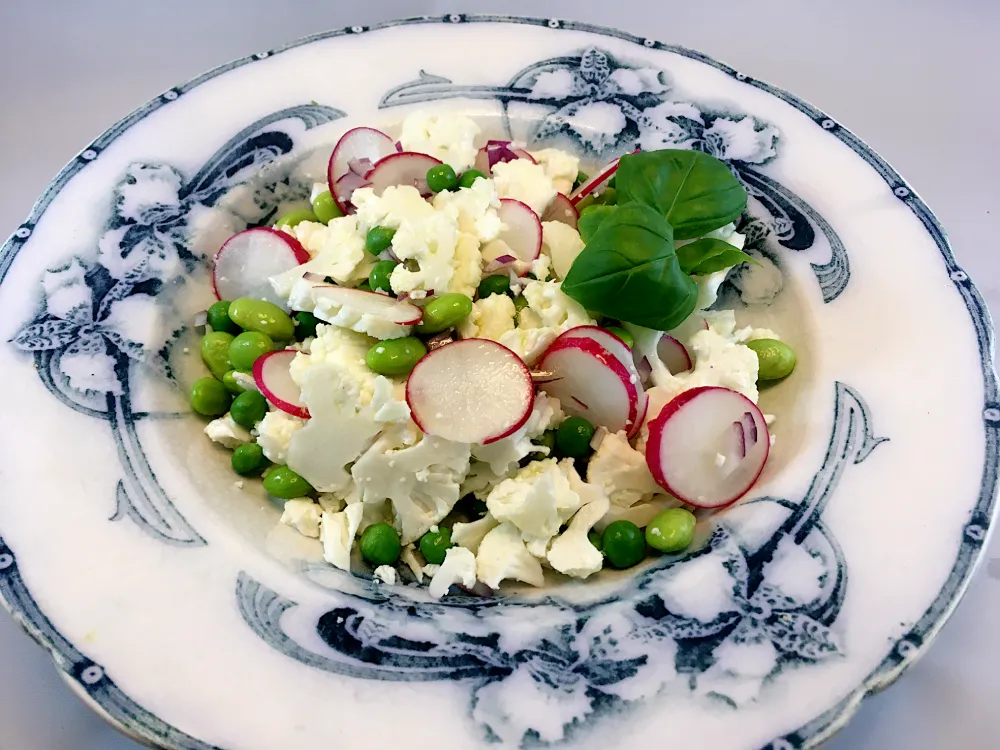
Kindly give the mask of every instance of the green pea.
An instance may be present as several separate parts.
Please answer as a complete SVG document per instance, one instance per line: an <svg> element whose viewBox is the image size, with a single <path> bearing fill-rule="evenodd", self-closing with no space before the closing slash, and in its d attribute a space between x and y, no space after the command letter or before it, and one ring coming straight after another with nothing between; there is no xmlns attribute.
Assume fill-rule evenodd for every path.
<svg viewBox="0 0 1000 750"><path fill-rule="evenodd" d="M370 229L366 236L366 250L373 255L377 255L391 247L392 241L397 229L384 226L375 226Z"/></svg>
<svg viewBox="0 0 1000 750"><path fill-rule="evenodd" d="M289 211L278 218L274 223L274 227L279 228L284 226L293 227L300 223L307 221L313 222L317 222L317 217L311 208L300 208Z"/></svg>
<svg viewBox="0 0 1000 750"><path fill-rule="evenodd" d="M229 391L235 395L242 394L245 390L235 378L236 370L230 370L223 375L222 382Z"/></svg>
<svg viewBox="0 0 1000 750"><path fill-rule="evenodd" d="M321 322L312 313L303 311L296 313L295 318L296 323L295 330L296 339L300 341L316 336L316 326Z"/></svg>
<svg viewBox="0 0 1000 750"><path fill-rule="evenodd" d="M278 466L269 472L263 481L264 488L270 495L282 499L289 499L303 497L313 492L313 487L301 476L286 466Z"/></svg>
<svg viewBox="0 0 1000 750"><path fill-rule="evenodd" d="M284 310L269 301L243 297L233 301L229 309L229 317L244 329L248 331L255 331L266 334L274 340L280 341L294 339L295 327L292 320Z"/></svg>
<svg viewBox="0 0 1000 750"><path fill-rule="evenodd" d="M611 522L604 530L601 541L603 553L612 566L621 569L634 566L644 558L646 543L642 530L631 521L623 520Z"/></svg>
<svg viewBox="0 0 1000 750"><path fill-rule="evenodd" d="M399 535L393 527L386 523L377 523L365 529L360 538L359 546L363 559L374 565L390 565L398 561L401 551L401 544Z"/></svg>
<svg viewBox="0 0 1000 750"><path fill-rule="evenodd" d="M343 216L343 213L329 190L327 190L317 195L311 202L314 215L322 223L327 224L335 218Z"/></svg>
<svg viewBox="0 0 1000 750"><path fill-rule="evenodd" d="M416 327L417 332L423 334L434 334L456 326L467 318L473 309L473 299L459 293L448 293L434 298L423 307L423 316L420 323Z"/></svg>
<svg viewBox="0 0 1000 750"><path fill-rule="evenodd" d="M369 285L373 291L380 291L392 294L390 279L391 274L398 264L391 260L385 260L375 263L369 275Z"/></svg>
<svg viewBox="0 0 1000 750"><path fill-rule="evenodd" d="M262 355L274 350L274 342L266 333L247 331L233 339L229 347L229 359L232 369L247 371L251 370L256 359Z"/></svg>
<svg viewBox="0 0 1000 750"><path fill-rule="evenodd" d="M592 545L599 551L602 551L603 548L602 539L599 533L591 529L588 533L588 539Z"/></svg>
<svg viewBox="0 0 1000 750"><path fill-rule="evenodd" d="M582 217L585 211L595 205L597 205L596 200L593 194L588 194L579 200L576 205L578 211Z"/></svg>
<svg viewBox="0 0 1000 750"><path fill-rule="evenodd" d="M609 186L596 197L596 203L600 205L617 205L617 192L615 188Z"/></svg>
<svg viewBox="0 0 1000 750"><path fill-rule="evenodd" d="M367 351L366 361L370 369L378 374L394 376L407 374L427 352L425 345L415 337L406 337L378 342Z"/></svg>
<svg viewBox="0 0 1000 750"><path fill-rule="evenodd" d="M470 519L477 519L485 516L488 511L486 503L470 493L460 500L460 508L464 510Z"/></svg>
<svg viewBox="0 0 1000 750"><path fill-rule="evenodd" d="M231 364L229 351L234 338L232 334L220 331L214 331L205 335L201 341L201 357L212 374L217 378L221 379L227 371L234 369Z"/></svg>
<svg viewBox="0 0 1000 750"><path fill-rule="evenodd" d="M256 391L248 391L239 395L234 399L230 408L232 419L238 424L250 430L267 415L268 407L266 398L260 393Z"/></svg>
<svg viewBox="0 0 1000 750"><path fill-rule="evenodd" d="M510 288L510 278L506 275L491 275L482 279L478 288L478 298L483 299L494 294L506 294Z"/></svg>
<svg viewBox="0 0 1000 750"><path fill-rule="evenodd" d="M548 448L548 453L537 452L531 455L549 457L554 456L556 444L556 430L548 430L532 441L534 445L543 448Z"/></svg>
<svg viewBox="0 0 1000 750"><path fill-rule="evenodd" d="M482 172L475 169L469 169L462 173L458 181L458 186L461 188L471 188L477 179L488 177Z"/></svg>
<svg viewBox="0 0 1000 750"><path fill-rule="evenodd" d="M582 171L578 171L578 173L574 182L573 189L575 190L581 186L585 183L590 179L588 175Z"/></svg>
<svg viewBox="0 0 1000 750"><path fill-rule="evenodd" d="M452 546L451 539L451 532L450 528L440 527L437 532L429 531L422 536L419 542L419 548L422 554L428 563L440 565L445 560L447 549Z"/></svg>
<svg viewBox="0 0 1000 750"><path fill-rule="evenodd" d="M779 380L788 376L793 370L796 364L796 356L793 350L785 343L775 339L758 339L749 341L746 345L757 354L759 363L758 380L763 381Z"/></svg>
<svg viewBox="0 0 1000 750"><path fill-rule="evenodd" d="M441 164L430 168L426 174L426 180L429 188L432 192L436 193L453 190L457 189L459 185L458 178L454 169L449 164Z"/></svg>
<svg viewBox="0 0 1000 750"><path fill-rule="evenodd" d="M605 328L605 330L621 339L630 349L634 347L634 339L631 333L621 327L615 326L610 326Z"/></svg>
<svg viewBox="0 0 1000 750"><path fill-rule="evenodd" d="M213 304L208 308L207 315L207 322L213 331L229 333L234 335L239 332L239 327L233 322L229 316L229 310L231 303L223 300Z"/></svg>
<svg viewBox="0 0 1000 750"><path fill-rule="evenodd" d="M591 423L580 417L570 417L560 424L556 431L556 446L560 456L574 458L585 458L590 455L591 451L590 443L595 433L595 429Z"/></svg>
<svg viewBox="0 0 1000 750"><path fill-rule="evenodd" d="M234 450L231 459L231 465L234 472L240 475L245 476L257 474L266 466L268 462L264 455L263 450L260 445L254 442L241 445Z"/></svg>
<svg viewBox="0 0 1000 750"><path fill-rule="evenodd" d="M650 547L660 551L669 553L678 552L689 546L693 538L696 522L695 516L689 511L683 508L673 508L663 511L655 516L645 529L645 538Z"/></svg>
<svg viewBox="0 0 1000 750"><path fill-rule="evenodd" d="M223 384L215 378L206 377L198 380L193 384L190 393L190 402L194 411L205 416L216 417L223 415L229 410L232 396Z"/></svg>
<svg viewBox="0 0 1000 750"><path fill-rule="evenodd" d="M369 281L366 280L358 285L357 289L363 291L372 291Z"/></svg>
<svg viewBox="0 0 1000 750"><path fill-rule="evenodd" d="M515 312L518 313L529 305L528 301L523 294L513 298Z"/></svg>

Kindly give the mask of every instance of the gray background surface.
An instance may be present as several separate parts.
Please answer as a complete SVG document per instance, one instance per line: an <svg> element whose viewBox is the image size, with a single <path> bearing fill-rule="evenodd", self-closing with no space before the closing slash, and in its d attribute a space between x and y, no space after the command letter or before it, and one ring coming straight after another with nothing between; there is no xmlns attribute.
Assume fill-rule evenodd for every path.
<svg viewBox="0 0 1000 750"><path fill-rule="evenodd" d="M1000 4L986 0L884 0L875 7L864 1L718 0L712 3L669 0L442 2L368 0L358 4L323 0L176 0L161 4L150 0L52 1L0 0L0 235L6 237L25 218L33 202L56 172L99 132L152 96L217 64L322 30L407 16L456 12L493 12L573 19L608 25L703 51L749 74L803 96L853 130L893 164L935 210L949 232L959 261L978 284L992 309L1000 310L1000 48ZM928 655L890 691L866 702L856 720L827 746L833 750L975 750L999 747L995 701L1000 692L1000 645L994 633L1000 618L1000 539L997 535L967 597ZM135 750L139 746L117 735L72 696L43 654L5 614L0 614L0 748L7 750Z"/></svg>

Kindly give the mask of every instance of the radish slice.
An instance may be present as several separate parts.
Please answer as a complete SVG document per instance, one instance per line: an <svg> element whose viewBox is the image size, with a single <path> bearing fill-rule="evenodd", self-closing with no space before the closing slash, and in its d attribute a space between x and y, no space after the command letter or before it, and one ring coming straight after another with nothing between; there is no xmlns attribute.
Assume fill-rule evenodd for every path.
<svg viewBox="0 0 1000 750"><path fill-rule="evenodd" d="M690 370L693 366L691 358L685 346L672 336L668 334L663 334L657 344L657 355L670 372L675 375Z"/></svg>
<svg viewBox="0 0 1000 750"><path fill-rule="evenodd" d="M214 258L213 271L213 288L219 300L232 300L244 297L266 300L287 308L286 302L276 294L269 281L270 277L280 274L309 261L310 256L295 237L267 226L245 230L234 235L223 245Z"/></svg>
<svg viewBox="0 0 1000 750"><path fill-rule="evenodd" d="M505 198L500 200L501 205L497 215L504 226L498 239L509 247L518 262L519 276L530 272L530 264L540 256L543 239L542 225L538 216L527 204L514 199Z"/></svg>
<svg viewBox="0 0 1000 750"><path fill-rule="evenodd" d="M549 221L560 222L566 224L574 229L578 229L579 213L573 203L568 197L561 193L557 194L542 217L541 221Z"/></svg>
<svg viewBox="0 0 1000 750"><path fill-rule="evenodd" d="M443 163L430 155L412 152L390 153L379 161L366 177L376 196L380 196L387 187L393 186L408 185L416 187L421 194L426 197L432 195L426 180L428 170Z"/></svg>
<svg viewBox="0 0 1000 750"><path fill-rule="evenodd" d="M575 207L584 197L593 193L606 182L610 180L617 170L619 163L621 157L618 157L600 170L597 175L587 181L578 188L568 197ZM639 153L639 148L630 153Z"/></svg>
<svg viewBox="0 0 1000 750"><path fill-rule="evenodd" d="M252 373L255 384L268 401L282 411L300 418L309 418L310 414L302 401L300 387L292 380L289 369L292 361L299 352L289 349L270 352L261 356L254 362Z"/></svg>
<svg viewBox="0 0 1000 750"><path fill-rule="evenodd" d="M471 338L452 343L433 350L423 357L410 373L406 387L406 398L414 421L423 432L457 442L488 444L509 436L523 426L532 411L534 400L534 390L530 374L521 359L506 347L490 340Z"/></svg>
<svg viewBox="0 0 1000 750"><path fill-rule="evenodd" d="M395 144L389 136L378 130L367 127L359 127L348 131L340 138L330 157L327 174L329 188L343 213L347 213L349 206L349 194L346 200L340 191L349 185L337 186L338 181L350 173L356 174L363 179L366 174L358 174L357 168L366 160L371 164L375 164L385 156L395 152ZM352 172L351 165L354 161L356 169Z"/></svg>
<svg viewBox="0 0 1000 750"><path fill-rule="evenodd" d="M656 418L649 423L649 438L646 445L647 463L656 482L668 492L688 504L704 508L720 508L732 504L746 494L758 479L769 454L770 438L761 410L742 394L722 387L704 386L683 392L668 403Z"/></svg>
<svg viewBox="0 0 1000 750"><path fill-rule="evenodd" d="M519 159L526 159L534 163L538 163L527 151L512 146L510 141L490 140L487 145L480 149L475 159L474 168L487 175L491 175L493 166L498 163L513 161Z"/></svg>
<svg viewBox="0 0 1000 750"><path fill-rule="evenodd" d="M423 314L421 309L410 302L398 300L380 293L329 285L318 285L312 289L312 296L316 306L315 315L322 319L324 302L340 307L347 306L364 314L369 314L400 325L413 325L420 322Z"/></svg>
<svg viewBox="0 0 1000 750"><path fill-rule="evenodd" d="M544 353L537 367L541 371L551 373L554 379L537 384L549 395L558 399L566 413L584 418L596 427L603 426L611 432L625 431L629 434L635 434L641 425L645 412L646 400L637 376L622 363L617 356L591 338L580 336L575 338L562 333Z"/></svg>

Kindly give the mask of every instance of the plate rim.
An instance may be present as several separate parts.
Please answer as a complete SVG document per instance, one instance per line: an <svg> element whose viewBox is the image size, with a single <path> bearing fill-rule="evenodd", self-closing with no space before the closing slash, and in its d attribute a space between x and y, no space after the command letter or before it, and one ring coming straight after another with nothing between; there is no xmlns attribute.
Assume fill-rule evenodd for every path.
<svg viewBox="0 0 1000 750"><path fill-rule="evenodd" d="M695 50L602 25L560 19L498 14L453 14L404 17L372 24L349 26L308 35L260 53L255 53L218 65L153 97L107 128L71 159L46 186L24 220L0 247L0 282L54 198L77 173L100 155L101 151L138 122L196 87L234 69L314 42L397 27L440 24L504 24L537 26L616 38L648 49L675 53L712 67L777 98L800 111L862 158L891 188L895 197L907 205L933 240L946 263L946 272L962 297L976 331L984 390L984 461L979 496L964 534L978 543L977 550L963 556L961 547L946 583L909 633L921 630L915 641L903 636L892 651L845 698L809 722L769 743L771 750L818 746L844 727L856 713L864 699L887 688L923 656L962 599L988 545L998 513L997 499L1000 446L996 427L1000 422L995 355L995 331L989 308L966 272L958 265L946 233L936 216L898 171L854 133L801 97L744 74L727 64ZM58 670L78 695L88 695L87 705L138 742L171 750L189 750L213 747L170 726L134 702L56 630L38 606L15 567L9 585L0 578L0 603L33 640L48 652ZM109 684L113 705L129 712L118 717L90 695L96 680ZM0 554L0 569L17 566L12 554ZM7 550L0 536L0 552Z"/></svg>

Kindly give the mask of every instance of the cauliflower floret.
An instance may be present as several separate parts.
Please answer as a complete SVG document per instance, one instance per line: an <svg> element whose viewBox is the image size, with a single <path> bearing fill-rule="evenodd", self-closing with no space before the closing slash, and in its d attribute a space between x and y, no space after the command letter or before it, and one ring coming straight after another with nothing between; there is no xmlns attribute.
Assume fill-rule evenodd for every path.
<svg viewBox="0 0 1000 750"><path fill-rule="evenodd" d="M543 231L542 254L550 258L553 273L560 280L564 279L572 264L583 250L585 245L578 231L563 222L547 221L542 223Z"/></svg>
<svg viewBox="0 0 1000 750"><path fill-rule="evenodd" d="M500 336L499 342L518 354L527 365L532 366L558 335L571 328L595 324L580 304L561 291L559 281L528 281L522 293L529 305L520 311L518 327Z"/></svg>
<svg viewBox="0 0 1000 750"><path fill-rule="evenodd" d="M614 504L629 507L662 491L653 479L644 455L631 447L624 431L606 435L589 462L587 472L588 482L601 487Z"/></svg>
<svg viewBox="0 0 1000 750"><path fill-rule="evenodd" d="M468 445L420 433L413 428L386 430L353 465L351 474L364 502L369 503L391 500L402 542L408 544L416 540L448 514L459 498L459 486L470 466L470 450Z"/></svg>
<svg viewBox="0 0 1000 750"><path fill-rule="evenodd" d="M549 148L530 152L531 156L542 166L545 172L553 182L555 189L567 196L571 193L576 179L579 173L579 158L571 154L557 149Z"/></svg>
<svg viewBox="0 0 1000 750"><path fill-rule="evenodd" d="M410 544L403 547L400 557L401 561L409 568L415 577L418 583L422 583L424 574L424 566L421 562L421 558L418 557L413 544Z"/></svg>
<svg viewBox="0 0 1000 750"><path fill-rule="evenodd" d="M448 290L454 275L454 264L459 236L456 222L443 214L436 214L424 222L403 224L393 237L393 252L402 261L390 274L390 285L395 293L422 291L430 294L438 290Z"/></svg>
<svg viewBox="0 0 1000 750"><path fill-rule="evenodd" d="M387 585L395 585L397 580L396 570L392 566L386 565L380 565L374 569L374 578Z"/></svg>
<svg viewBox="0 0 1000 750"><path fill-rule="evenodd" d="M484 338L497 341L506 333L514 330L515 326L514 319L516 311L513 300L507 294L493 294L474 302L472 313L458 326L459 335L463 338Z"/></svg>
<svg viewBox="0 0 1000 750"><path fill-rule="evenodd" d="M293 284L307 273L333 278L340 285L355 286L368 278L374 259L365 249L365 231L361 228L355 215L334 218L328 225L316 222L302 222L293 227L285 226L280 230L296 237L312 258L307 262L270 278L270 282L277 295L288 300Z"/></svg>
<svg viewBox="0 0 1000 750"><path fill-rule="evenodd" d="M403 122L400 141L404 149L430 155L452 166L456 172L461 172L474 164L478 151L474 141L481 131L479 125L469 117L452 113L434 114L424 111L418 111L409 115Z"/></svg>
<svg viewBox="0 0 1000 750"><path fill-rule="evenodd" d="M456 246L453 273L447 292L460 293L471 298L475 296L479 284L482 278L482 255L479 248L478 240L471 234L460 232Z"/></svg>
<svg viewBox="0 0 1000 750"><path fill-rule="evenodd" d="M552 263L550 257L546 254L542 252L536 260L531 263L531 269L530 273L539 281L545 281L549 280L551 274L550 272Z"/></svg>
<svg viewBox="0 0 1000 750"><path fill-rule="evenodd" d="M391 186L384 189L382 196L376 196L372 188L361 188L353 192L352 201L356 209L356 217L360 227L365 233L374 226L383 226L398 230L404 223L418 223L424 221L435 214L434 206L428 203L414 186Z"/></svg>
<svg viewBox="0 0 1000 750"><path fill-rule="evenodd" d="M691 346L695 363L694 369L684 377L684 390L700 386L721 386L739 392L755 403L758 399L757 379L758 373L758 362L756 353L744 345L737 343L710 330L704 330L695 334L691 339Z"/></svg>
<svg viewBox="0 0 1000 750"><path fill-rule="evenodd" d="M494 475L505 475L517 468L517 464L524 458L533 453L547 453L549 449L533 445L532 440L539 437L547 430L553 428L566 419L558 400L540 392L536 397L529 418L521 428L506 438L485 445L473 444L471 448L472 456L478 461L488 463Z"/></svg>
<svg viewBox="0 0 1000 750"><path fill-rule="evenodd" d="M290 444L294 435L305 426L307 421L278 410L274 410L267 413L263 419L257 426L257 442L261 447L265 456L272 462L276 464L283 464L287 463Z"/></svg>
<svg viewBox="0 0 1000 750"><path fill-rule="evenodd" d="M589 530L609 511L610 503L607 497L600 497L583 506L572 518L567 529L553 541L547 555L548 563L556 570L572 577L585 578L602 569L603 555L591 543L588 537Z"/></svg>
<svg viewBox="0 0 1000 750"><path fill-rule="evenodd" d="M298 531L302 535L312 538L319 538L320 534L321 510L320 506L308 498L286 499L280 522Z"/></svg>
<svg viewBox="0 0 1000 750"><path fill-rule="evenodd" d="M453 547L448 549L444 560L434 573L428 589L430 596L438 599L444 596L453 584L459 584L467 588L471 588L475 585L477 569L475 555L470 551L462 547Z"/></svg>
<svg viewBox="0 0 1000 750"><path fill-rule="evenodd" d="M512 523L502 523L487 534L480 544L476 559L477 578L495 590L503 580L513 579L535 586L542 586L544 582L544 575L539 561L528 551L517 528Z"/></svg>
<svg viewBox="0 0 1000 750"><path fill-rule="evenodd" d="M500 524L491 514L487 513L480 519L467 523L454 523L451 532L451 539L453 544L465 548L473 553L477 553L482 541L488 533Z"/></svg>
<svg viewBox="0 0 1000 750"><path fill-rule="evenodd" d="M471 187L460 189L456 191L442 191L434 196L433 203L435 209L454 215L460 231L475 236L480 242L485 243L494 240L499 236L502 226L498 213L500 202L493 183L486 178L478 178Z"/></svg>
<svg viewBox="0 0 1000 750"><path fill-rule="evenodd" d="M473 461L468 472L462 482L459 493L462 497L471 494L483 502L492 489L502 481L510 476L511 472L495 473L487 462Z"/></svg>
<svg viewBox="0 0 1000 750"><path fill-rule="evenodd" d="M581 505L581 497L570 486L570 476L576 474L571 458L558 463L555 458L531 462L512 478L503 481L492 490L486 500L486 504L492 516L502 523L507 522L517 528L526 541L546 543Z"/></svg>
<svg viewBox="0 0 1000 750"><path fill-rule="evenodd" d="M518 159L507 162L497 163L492 170L495 188L500 198L513 198L526 204L539 216L543 215L557 192L552 180L546 173L544 167L527 159Z"/></svg>
<svg viewBox="0 0 1000 750"><path fill-rule="evenodd" d="M250 432L233 420L231 414L227 414L208 423L204 429L205 434L213 441L231 450L252 440Z"/></svg>
<svg viewBox="0 0 1000 750"><path fill-rule="evenodd" d="M344 511L336 513L330 513L324 512L321 517L320 530L320 537L323 548L323 558L329 563L345 571L350 571L350 555L356 533L362 517L363 507L359 504L347 505Z"/></svg>

